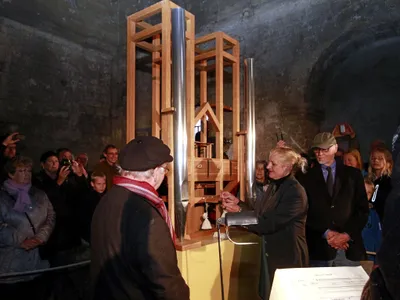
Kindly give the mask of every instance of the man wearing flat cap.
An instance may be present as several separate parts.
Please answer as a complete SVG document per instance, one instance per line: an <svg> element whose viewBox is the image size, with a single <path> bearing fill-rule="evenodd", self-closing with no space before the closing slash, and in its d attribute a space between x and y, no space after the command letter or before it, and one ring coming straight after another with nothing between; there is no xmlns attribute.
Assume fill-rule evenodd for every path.
<svg viewBox="0 0 400 300"><path fill-rule="evenodd" d="M359 169L343 165L339 160L335 161L335 156L338 146L334 136L327 131L316 135L311 146L318 162L300 180L307 193L309 204L306 227L306 235L310 258L310 265L314 267L347 266L356 266L360 264L360 260L364 260L366 255L361 233L367 221L369 212L367 196L362 175Z"/></svg>
<svg viewBox="0 0 400 300"><path fill-rule="evenodd" d="M175 236L173 227L164 203L156 191L163 181L165 175L168 171L168 165L173 159L170 154L170 150L160 139L153 137L141 137L131 141L121 150L120 155L121 176L114 177L114 185L102 199L97 207L93 217L92 225L91 242L92 252L91 271L92 291L94 300L189 300L189 289L184 280L177 265L177 258L174 244Z"/></svg>

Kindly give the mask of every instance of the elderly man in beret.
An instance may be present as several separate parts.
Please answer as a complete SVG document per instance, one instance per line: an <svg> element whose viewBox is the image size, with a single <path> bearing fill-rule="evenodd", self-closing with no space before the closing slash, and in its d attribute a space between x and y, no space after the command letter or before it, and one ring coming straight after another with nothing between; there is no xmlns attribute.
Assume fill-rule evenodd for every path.
<svg viewBox="0 0 400 300"><path fill-rule="evenodd" d="M174 244L175 234L166 207L156 191L163 181L165 175L168 171L168 165L173 159L170 154L170 150L160 139L153 137L141 137L131 141L121 150L120 155L121 176L114 177L114 185L111 189L102 199L97 207L93 217L91 240L92 253L91 272L93 300L154 300L158 299L171 300L189 300L189 289L184 280L177 265L177 258Z"/></svg>

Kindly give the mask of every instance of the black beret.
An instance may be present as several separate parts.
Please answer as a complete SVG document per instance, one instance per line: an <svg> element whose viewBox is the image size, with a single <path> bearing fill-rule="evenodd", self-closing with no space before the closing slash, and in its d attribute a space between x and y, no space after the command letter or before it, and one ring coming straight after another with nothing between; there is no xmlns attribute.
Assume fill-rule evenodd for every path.
<svg viewBox="0 0 400 300"><path fill-rule="evenodd" d="M132 171L144 171L158 167L164 163L173 161L173 158L170 154L170 148L164 144L162 140L152 136L143 136L130 141L129 143L124 146L119 155L119 160L121 168L125 170Z"/></svg>
<svg viewBox="0 0 400 300"><path fill-rule="evenodd" d="M54 156L58 158L58 156L56 152L52 151L48 151L44 153L43 153L40 158L40 162L43 163L45 163L49 157L50 157Z"/></svg>

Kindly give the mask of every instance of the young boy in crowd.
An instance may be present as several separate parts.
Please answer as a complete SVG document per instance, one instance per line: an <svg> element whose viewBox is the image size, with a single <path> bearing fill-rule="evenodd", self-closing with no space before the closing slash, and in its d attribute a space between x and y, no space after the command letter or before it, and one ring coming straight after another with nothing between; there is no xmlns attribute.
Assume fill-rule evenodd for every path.
<svg viewBox="0 0 400 300"><path fill-rule="evenodd" d="M82 234L81 237L90 244L90 239L91 223L93 214L101 198L105 194L106 186L106 177L104 173L98 172L93 172L91 175L91 188L83 195L83 199L81 201L82 206L81 213Z"/></svg>
<svg viewBox="0 0 400 300"><path fill-rule="evenodd" d="M372 203L375 190L375 187L372 181L368 179L365 179L364 182L368 198L370 210L367 224L365 226L362 232L363 241L367 252L372 252L376 253L379 249L382 239L382 234L381 225L379 217L377 213L373 207ZM375 255L368 255L368 260L375 262Z"/></svg>

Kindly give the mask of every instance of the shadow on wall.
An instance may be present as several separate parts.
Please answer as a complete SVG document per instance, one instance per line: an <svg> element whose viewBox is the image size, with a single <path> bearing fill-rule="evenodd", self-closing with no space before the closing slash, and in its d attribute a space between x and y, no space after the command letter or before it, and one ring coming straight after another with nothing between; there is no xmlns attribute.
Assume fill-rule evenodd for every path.
<svg viewBox="0 0 400 300"><path fill-rule="evenodd" d="M362 154L366 158L370 142L378 138L384 140L390 145L391 135L399 120L399 115L397 110L393 108L398 106L398 100L400 96L400 87L397 83L400 79L400 58L398 54L400 50L400 22L383 24L370 28L348 32L335 41L323 53L313 68L309 78L305 96L307 102L324 112L324 120L321 124L321 130L331 131L336 123L348 122L354 129L360 142Z"/></svg>

